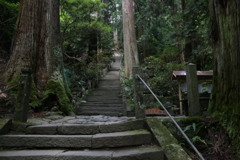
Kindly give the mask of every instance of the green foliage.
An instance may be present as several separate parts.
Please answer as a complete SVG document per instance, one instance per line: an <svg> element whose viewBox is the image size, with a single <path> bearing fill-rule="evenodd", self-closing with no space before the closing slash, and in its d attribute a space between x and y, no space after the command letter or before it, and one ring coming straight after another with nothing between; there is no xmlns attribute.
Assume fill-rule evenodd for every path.
<svg viewBox="0 0 240 160"><path fill-rule="evenodd" d="M99 0L62 0L61 13L60 17L61 21L61 30L63 37L64 50L68 55L76 57L80 57L84 56L84 53L88 55L91 50L90 46L94 46L98 45L98 47L103 49L103 50L111 48L112 30L110 26L104 23L101 16L101 11L107 6ZM94 39L97 39L98 42L93 42ZM97 53L96 49L94 52Z"/></svg>
<svg viewBox="0 0 240 160"><path fill-rule="evenodd" d="M177 89L177 82L171 80L172 72L174 70L181 70L185 67L181 64L177 64L176 61L176 55L172 54L163 54L160 56L151 56L146 58L144 62L144 66L147 70L146 72L148 73L150 78L149 77L148 82L153 90L159 97L163 102L167 102L168 101L172 102L177 99L178 90Z"/></svg>
<svg viewBox="0 0 240 160"><path fill-rule="evenodd" d="M13 35L17 18L18 11L19 5L19 1L15 0L0 0L0 8L1 12L0 19L0 57L1 59L1 55L4 59L4 57L9 56L11 42Z"/></svg>
<svg viewBox="0 0 240 160"><path fill-rule="evenodd" d="M34 109L35 109L41 106L41 103L39 99L40 99L39 96L38 89L37 89L35 84L33 83L35 82L32 82L31 91L30 97L29 102L30 100L29 105L30 107Z"/></svg>
<svg viewBox="0 0 240 160"><path fill-rule="evenodd" d="M180 60L180 54L185 52L185 60L188 62L196 63L199 69L203 70L207 70L212 69L213 64L212 61L212 51L210 43L209 17L208 12L208 1L202 0L192 0L186 1L186 5L183 11L182 6L182 1L178 0L173 1L159 0L149 1L141 0L136 1L136 21L138 40L137 38L139 50L143 58L150 55L157 55L164 54L164 52L171 53L175 53L176 57ZM192 50L190 55L186 55L185 50L185 45L190 41Z"/></svg>
<svg viewBox="0 0 240 160"><path fill-rule="evenodd" d="M46 87L46 91L44 93L43 102L48 102L49 99L54 100L50 98L52 98L55 97L59 103L58 106L59 104L60 109L63 113L67 115L72 112L73 109L71 104L70 97L69 97L67 92L68 92L65 88L60 82L53 80L49 80Z"/></svg>
<svg viewBox="0 0 240 160"><path fill-rule="evenodd" d="M131 110L132 111L136 110L135 109L134 94L134 82L132 78L122 76L121 83L122 81L124 91L124 95L126 99L127 103L127 105Z"/></svg>
<svg viewBox="0 0 240 160"><path fill-rule="evenodd" d="M232 141L232 143L235 147L237 151L238 156L240 157L240 145L239 147L240 142L240 138L239 134L240 130L239 122L240 108L240 103L239 103L234 106L231 106L231 108L235 108L236 109L230 109L230 107L227 105L219 106L217 110L213 111L212 112L213 116L220 121L220 123L224 128L228 134Z"/></svg>
<svg viewBox="0 0 240 160"><path fill-rule="evenodd" d="M112 54L111 49L113 45L112 38L112 29L110 25L105 22L104 15L103 13L105 12L108 6L104 3L99 0L62 0L61 7L61 12L60 16L61 22L61 30L63 37L63 46L65 55L65 70L66 80L71 89L79 92L87 90L91 88L91 84L96 84L100 77L102 69L108 67L112 60ZM79 95L78 94L79 98L83 95Z"/></svg>
<svg viewBox="0 0 240 160"><path fill-rule="evenodd" d="M205 127L205 123L203 122L199 123L193 123L189 125L184 128L184 132L186 132L186 133L191 139L193 143L195 143L199 142L204 144L207 145L206 141L202 139L199 135L201 130Z"/></svg>
<svg viewBox="0 0 240 160"><path fill-rule="evenodd" d="M182 118L176 119L177 122L184 131L191 141L196 145L198 145L202 147L207 147L209 144L208 139L206 139L208 127L209 128L211 124L210 122L209 124L200 117L190 117L188 118ZM187 141L186 140L182 135L180 132L170 120L163 120L163 122L179 141L182 142L183 145L188 145Z"/></svg>

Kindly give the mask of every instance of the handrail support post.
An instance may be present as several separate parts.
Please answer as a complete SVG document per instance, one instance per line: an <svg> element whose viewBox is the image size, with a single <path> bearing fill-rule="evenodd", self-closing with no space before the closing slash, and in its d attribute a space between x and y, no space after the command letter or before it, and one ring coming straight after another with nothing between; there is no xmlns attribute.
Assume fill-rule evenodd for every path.
<svg viewBox="0 0 240 160"><path fill-rule="evenodd" d="M138 78L137 75L139 75L141 71L141 68L138 66L134 66L132 69L134 84L134 94L135 110L135 115L136 119L144 119L145 117L144 107L143 109L141 106L141 98L139 97L143 96L139 94L141 94L140 82L141 83Z"/></svg>
<svg viewBox="0 0 240 160"><path fill-rule="evenodd" d="M21 79L22 85L19 86L18 95L17 94L17 99L14 116L14 121L26 122L27 120L28 114L29 100L31 89L32 78L31 77L32 72L30 68L23 68L21 71Z"/></svg>

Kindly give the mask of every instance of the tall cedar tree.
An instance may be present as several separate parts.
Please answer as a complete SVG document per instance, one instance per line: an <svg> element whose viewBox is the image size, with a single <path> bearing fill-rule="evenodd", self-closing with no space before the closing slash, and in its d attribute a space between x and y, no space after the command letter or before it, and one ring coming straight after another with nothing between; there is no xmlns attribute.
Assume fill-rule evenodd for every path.
<svg viewBox="0 0 240 160"><path fill-rule="evenodd" d="M18 83L20 75L20 69L26 67L30 67L33 71L33 89L37 90L36 94L42 94L40 95L35 95L42 99L47 100L50 96L52 100L53 96L63 112L67 114L72 111L72 106L70 102L71 94L69 89L66 84L64 75L63 70L63 59L60 34L59 0L20 0L20 10L16 26L16 32L13 43L12 50L12 55L8 63L6 74L6 78L9 85L12 85Z"/></svg>
<svg viewBox="0 0 240 160"><path fill-rule="evenodd" d="M218 113L218 117L222 120L222 123L226 128L229 134L234 140L240 149L239 145L240 141L239 133L240 131L239 123L240 111L240 0L210 0L210 11L212 23L212 34L214 46L213 45L214 51L215 60L214 77L214 86L213 91L211 108L214 113Z"/></svg>
<svg viewBox="0 0 240 160"><path fill-rule="evenodd" d="M138 51L136 39L135 21L134 18L134 0L122 0L123 24L123 28L124 46L124 57L125 73L126 75L131 77L132 75L132 67L136 65L138 65L139 61L138 55Z"/></svg>

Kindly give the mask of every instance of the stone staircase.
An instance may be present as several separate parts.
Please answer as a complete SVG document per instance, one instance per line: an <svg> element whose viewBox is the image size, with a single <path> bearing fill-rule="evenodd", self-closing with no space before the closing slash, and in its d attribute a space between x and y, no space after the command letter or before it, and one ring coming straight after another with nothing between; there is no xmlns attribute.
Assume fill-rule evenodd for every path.
<svg viewBox="0 0 240 160"><path fill-rule="evenodd" d="M161 148L157 145L156 145L151 133L147 128L146 122L143 120L132 120L118 123L106 123L102 124L98 123L92 124L50 124L29 126L25 129L25 133L19 134L14 133L0 136L0 160L164 160L164 154Z"/></svg>
<svg viewBox="0 0 240 160"><path fill-rule="evenodd" d="M90 93L86 100L86 103L82 103L76 110L76 114L79 115L100 115L115 116L119 116L126 115L126 110L123 105L121 90L120 77L119 71L120 65L120 57L119 55L115 55L115 61L112 65L110 70L100 81L98 87Z"/></svg>

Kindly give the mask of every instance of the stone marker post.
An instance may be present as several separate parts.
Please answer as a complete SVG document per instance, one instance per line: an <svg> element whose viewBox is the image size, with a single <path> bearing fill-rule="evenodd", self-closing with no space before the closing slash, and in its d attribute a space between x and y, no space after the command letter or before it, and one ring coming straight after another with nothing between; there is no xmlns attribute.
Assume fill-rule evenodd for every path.
<svg viewBox="0 0 240 160"><path fill-rule="evenodd" d="M22 85L19 86L19 88L16 105L14 116L14 120L16 121L25 122L27 121L28 111L29 100L31 89L31 83L32 81L31 76L32 72L31 69L27 68L25 68L21 70L21 79Z"/></svg>
<svg viewBox="0 0 240 160"><path fill-rule="evenodd" d="M135 116L138 120L139 119L145 118L145 114L144 110L141 106L141 95L142 97L141 93L142 93L140 81L137 76L138 75L140 74L141 70L139 66L134 66L132 69L134 84L134 94L135 110Z"/></svg>
<svg viewBox="0 0 240 160"><path fill-rule="evenodd" d="M187 84L188 100L188 114L189 116L193 116L200 115L201 113L199 100L198 85L197 74L196 65L191 63L187 65L186 70L187 75L186 76L187 80Z"/></svg>

